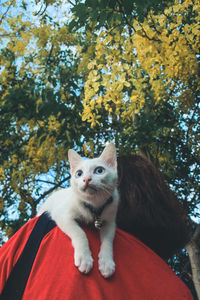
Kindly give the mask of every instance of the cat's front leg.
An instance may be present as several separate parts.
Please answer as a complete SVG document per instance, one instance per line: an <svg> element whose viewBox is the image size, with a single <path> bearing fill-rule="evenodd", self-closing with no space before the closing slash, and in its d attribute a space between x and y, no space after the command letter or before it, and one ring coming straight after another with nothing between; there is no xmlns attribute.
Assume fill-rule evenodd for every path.
<svg viewBox="0 0 200 300"><path fill-rule="evenodd" d="M116 226L114 222L110 223L108 223L102 228L100 232L101 242L101 246L99 254L99 269L103 277L107 278L111 276L115 271L115 264L113 258L113 241L115 234Z"/></svg>
<svg viewBox="0 0 200 300"><path fill-rule="evenodd" d="M75 265L79 270L81 272L86 274L92 269L93 265L93 260L89 246L88 240L86 235L84 231L83 231L75 220L70 220L72 221L68 221L63 227L63 224L58 225L71 239L73 247L74 247L74 261Z"/></svg>

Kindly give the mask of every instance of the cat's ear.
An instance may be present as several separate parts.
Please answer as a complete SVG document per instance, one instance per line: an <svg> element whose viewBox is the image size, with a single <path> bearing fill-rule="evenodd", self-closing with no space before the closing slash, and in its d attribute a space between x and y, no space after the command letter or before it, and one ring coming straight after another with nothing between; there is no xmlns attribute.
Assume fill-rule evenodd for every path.
<svg viewBox="0 0 200 300"><path fill-rule="evenodd" d="M109 166L115 169L117 168L117 164L116 149L114 144L113 143L109 143L105 148L100 156L100 158L106 162Z"/></svg>
<svg viewBox="0 0 200 300"><path fill-rule="evenodd" d="M68 152L68 157L70 165L70 168L73 173L74 168L75 169L82 159L80 155L75 151L73 149L69 149Z"/></svg>

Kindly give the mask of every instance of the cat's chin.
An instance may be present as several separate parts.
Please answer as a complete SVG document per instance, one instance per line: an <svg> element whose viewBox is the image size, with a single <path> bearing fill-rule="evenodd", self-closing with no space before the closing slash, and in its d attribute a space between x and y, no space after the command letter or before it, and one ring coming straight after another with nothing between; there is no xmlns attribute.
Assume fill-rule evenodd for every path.
<svg viewBox="0 0 200 300"><path fill-rule="evenodd" d="M97 193L97 189L95 187L91 186L89 186L82 188L82 190L81 191L85 194L93 195Z"/></svg>

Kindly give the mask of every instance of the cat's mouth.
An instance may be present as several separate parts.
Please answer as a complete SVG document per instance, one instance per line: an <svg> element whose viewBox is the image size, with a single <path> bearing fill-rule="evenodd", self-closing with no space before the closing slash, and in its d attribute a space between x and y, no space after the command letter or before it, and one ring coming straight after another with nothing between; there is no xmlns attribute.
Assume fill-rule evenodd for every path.
<svg viewBox="0 0 200 300"><path fill-rule="evenodd" d="M83 187L83 191L86 192L97 192L97 188L93 185L87 184Z"/></svg>

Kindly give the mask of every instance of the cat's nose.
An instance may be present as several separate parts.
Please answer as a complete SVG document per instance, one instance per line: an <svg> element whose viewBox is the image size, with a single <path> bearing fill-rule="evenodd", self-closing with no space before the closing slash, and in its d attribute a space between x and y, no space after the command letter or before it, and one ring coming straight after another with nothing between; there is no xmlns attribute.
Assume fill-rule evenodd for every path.
<svg viewBox="0 0 200 300"><path fill-rule="evenodd" d="M91 177L87 177L83 178L83 181L87 184L89 184L90 180L91 182Z"/></svg>

